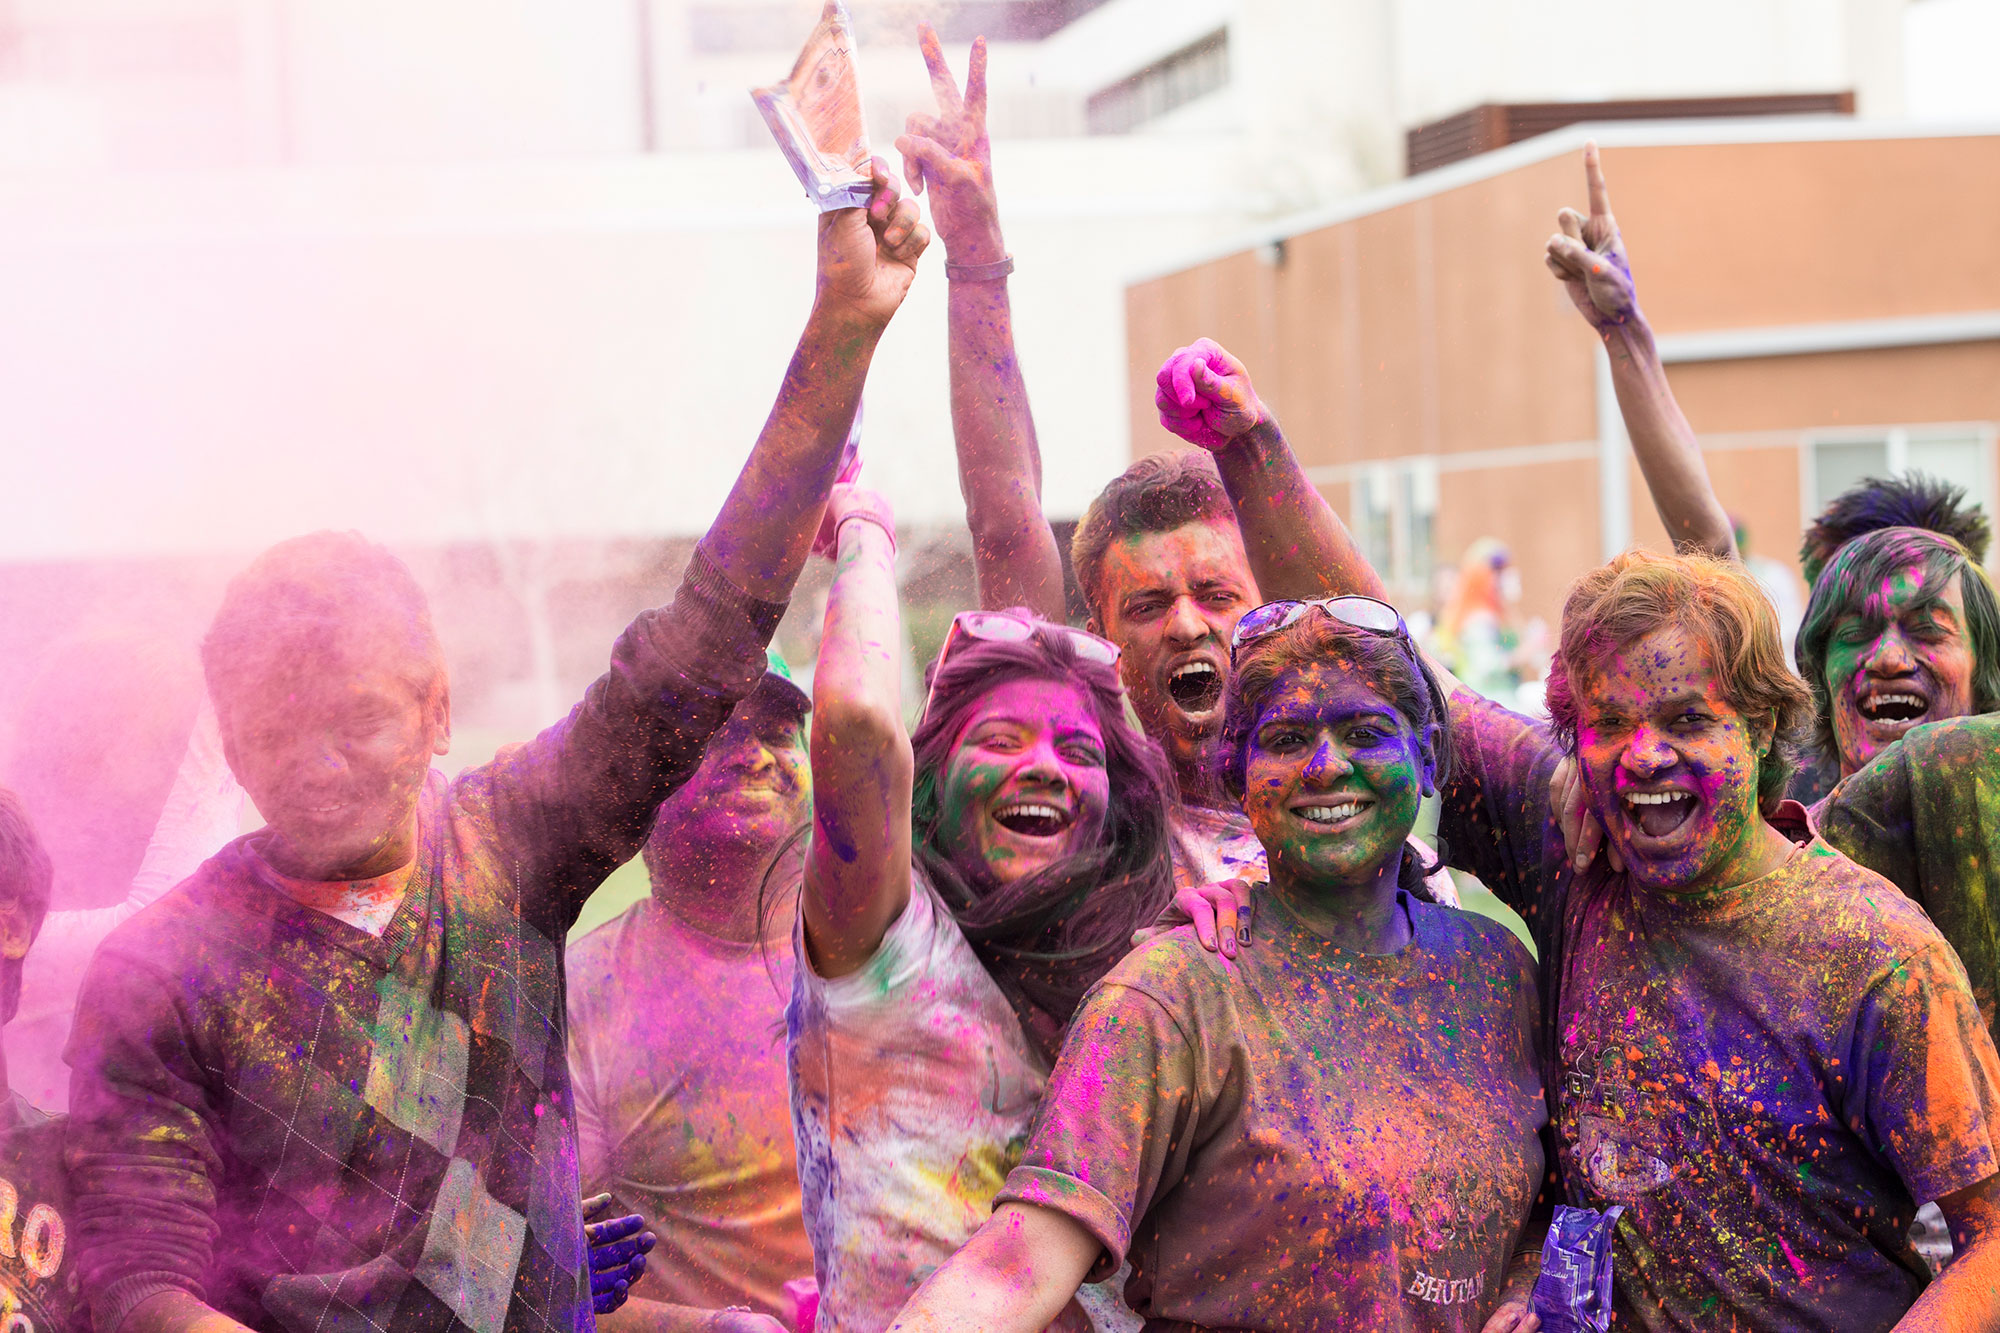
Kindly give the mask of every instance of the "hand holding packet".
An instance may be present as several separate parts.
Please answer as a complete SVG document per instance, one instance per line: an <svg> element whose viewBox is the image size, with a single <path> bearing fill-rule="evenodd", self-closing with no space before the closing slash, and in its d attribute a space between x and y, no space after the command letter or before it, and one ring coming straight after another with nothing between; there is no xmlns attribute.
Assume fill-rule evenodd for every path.
<svg viewBox="0 0 2000 1333"><path fill-rule="evenodd" d="M1532 1291L1531 1306L1545 1333L1607 1333L1612 1315L1613 1260L1612 1233L1623 1207L1614 1206L1602 1213L1590 1209L1558 1205L1543 1247L1541 1271Z"/></svg>
<svg viewBox="0 0 2000 1333"><path fill-rule="evenodd" d="M870 150L865 130L853 54L853 26L843 0L827 0L820 20L785 82L751 91L754 100L803 187L821 212L868 205L871 191Z"/></svg>

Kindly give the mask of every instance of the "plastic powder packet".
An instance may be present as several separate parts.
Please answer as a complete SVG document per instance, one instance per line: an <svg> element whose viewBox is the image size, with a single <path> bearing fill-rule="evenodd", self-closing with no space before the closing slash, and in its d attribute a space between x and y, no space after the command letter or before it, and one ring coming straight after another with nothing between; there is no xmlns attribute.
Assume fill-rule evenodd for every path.
<svg viewBox="0 0 2000 1333"><path fill-rule="evenodd" d="M864 124L855 66L852 22L842 0L828 0L819 22L804 47L789 77L782 83L753 90L752 97L808 195L822 212L849 207L866 207L871 192L870 151Z"/></svg>
<svg viewBox="0 0 2000 1333"><path fill-rule="evenodd" d="M1612 1233L1623 1207L1614 1206L1602 1213L1590 1209L1558 1205L1543 1247L1540 1274L1532 1290L1531 1305L1546 1333L1606 1333L1610 1325L1613 1276Z"/></svg>

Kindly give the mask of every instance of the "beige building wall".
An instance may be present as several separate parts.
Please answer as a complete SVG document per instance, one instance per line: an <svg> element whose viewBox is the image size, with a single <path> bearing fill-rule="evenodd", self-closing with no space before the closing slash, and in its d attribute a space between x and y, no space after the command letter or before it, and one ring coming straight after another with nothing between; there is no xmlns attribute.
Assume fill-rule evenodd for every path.
<svg viewBox="0 0 2000 1333"><path fill-rule="evenodd" d="M1244 239L1240 247L1133 285L1126 294L1135 454L1171 445L1152 408L1153 373L1172 348L1209 335L1243 356L1305 463L1343 514L1357 515L1353 487L1414 469L1436 478L1431 550L1444 566L1480 535L1506 540L1521 565L1526 612L1555 619L1566 584L1621 536L1658 545L1664 536L1635 466L1622 504L1600 499L1601 426L1596 341L1540 260L1559 207L1583 205L1580 127L1377 192L1340 211ZM1759 553L1790 560L1804 521L1815 440L1948 422L1983 440L1981 502L1993 505L1992 423L2000 420L2000 238L1974 221L2000 213L2000 133L1901 136L1852 124L1607 127L1596 132L1643 303L1671 359L1670 378L1705 448L1719 496L1748 523ZM1942 318L1971 321L1973 332L1926 345L1882 345L1936 336L1917 327ZM1858 348L1793 355L1752 354L1830 334ZM1396 593L1420 605L1430 590L1413 563Z"/></svg>

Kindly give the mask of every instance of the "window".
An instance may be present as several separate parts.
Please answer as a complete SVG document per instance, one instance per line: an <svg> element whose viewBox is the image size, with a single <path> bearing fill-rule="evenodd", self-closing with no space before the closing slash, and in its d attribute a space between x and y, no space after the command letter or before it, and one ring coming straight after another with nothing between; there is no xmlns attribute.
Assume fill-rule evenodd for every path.
<svg viewBox="0 0 2000 1333"><path fill-rule="evenodd" d="M1435 565L1435 519L1438 507L1438 478L1434 459L1416 458L1369 466L1354 476L1350 527L1361 549L1393 593L1427 601Z"/></svg>
<svg viewBox="0 0 2000 1333"><path fill-rule="evenodd" d="M1803 512L1808 523L1836 496L1867 478L1919 472L1959 485L1974 504L1990 511L1992 478L1990 464L1994 440L1993 426L1986 424L1887 428L1865 433L1818 436L1806 444Z"/></svg>
<svg viewBox="0 0 2000 1333"><path fill-rule="evenodd" d="M1086 107L1086 124L1090 134L1121 134L1228 85L1230 77L1228 31L1225 27L1141 69L1121 81L1089 97Z"/></svg>

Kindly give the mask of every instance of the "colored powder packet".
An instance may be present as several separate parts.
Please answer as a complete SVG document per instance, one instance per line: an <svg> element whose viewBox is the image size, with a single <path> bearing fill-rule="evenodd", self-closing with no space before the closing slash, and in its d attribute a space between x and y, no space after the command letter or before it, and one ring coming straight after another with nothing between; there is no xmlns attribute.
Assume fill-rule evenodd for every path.
<svg viewBox="0 0 2000 1333"><path fill-rule="evenodd" d="M1613 1275L1612 1234L1623 1208L1616 1205L1602 1213L1590 1209L1558 1205L1543 1248L1540 1274L1532 1290L1531 1305L1546 1333L1607 1333L1611 1318Z"/></svg>
<svg viewBox="0 0 2000 1333"><path fill-rule="evenodd" d="M854 59L853 25L842 0L828 0L821 18L785 82L752 91L752 97L803 187L821 212L867 205L871 191L870 151L864 124Z"/></svg>
<svg viewBox="0 0 2000 1333"><path fill-rule="evenodd" d="M816 1277L789 1280L782 1285L782 1296L787 1308L788 1322L795 1333L813 1333L820 1299Z"/></svg>

